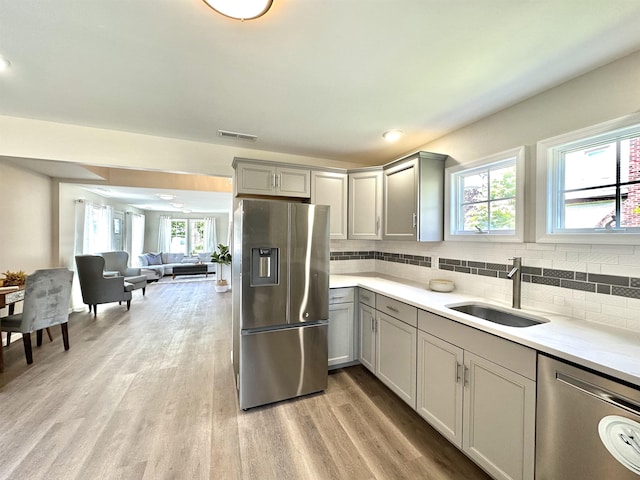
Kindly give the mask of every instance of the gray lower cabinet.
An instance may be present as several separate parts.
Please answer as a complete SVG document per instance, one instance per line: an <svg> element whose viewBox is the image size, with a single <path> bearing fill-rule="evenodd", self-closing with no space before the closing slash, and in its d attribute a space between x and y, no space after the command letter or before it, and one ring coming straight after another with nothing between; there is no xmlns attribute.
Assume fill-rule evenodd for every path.
<svg viewBox="0 0 640 480"><path fill-rule="evenodd" d="M354 334L354 288L330 289L329 308L328 351L328 367L334 367L355 361Z"/></svg>
<svg viewBox="0 0 640 480"><path fill-rule="evenodd" d="M360 337L359 346L359 361L368 369L375 374L376 368L376 348L375 315L376 313L374 308L363 303L359 303L359 333Z"/></svg>
<svg viewBox="0 0 640 480"><path fill-rule="evenodd" d="M502 480L532 480L534 476L535 438L536 352L530 349L424 311L419 311L418 318L417 410L419 414L495 478Z"/></svg>
<svg viewBox="0 0 640 480"><path fill-rule="evenodd" d="M416 396L416 369L417 309L411 306L382 295L371 292L365 289L360 289L359 296L359 361L373 373L388 387L402 399L414 408Z"/></svg>

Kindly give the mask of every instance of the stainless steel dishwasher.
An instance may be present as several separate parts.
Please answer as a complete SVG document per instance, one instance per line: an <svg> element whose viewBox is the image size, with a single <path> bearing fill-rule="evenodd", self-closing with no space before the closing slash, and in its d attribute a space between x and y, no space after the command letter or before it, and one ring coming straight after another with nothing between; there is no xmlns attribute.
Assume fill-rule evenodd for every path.
<svg viewBox="0 0 640 480"><path fill-rule="evenodd" d="M640 388L628 385L540 354L538 360L536 447L536 480L640 480Z"/></svg>

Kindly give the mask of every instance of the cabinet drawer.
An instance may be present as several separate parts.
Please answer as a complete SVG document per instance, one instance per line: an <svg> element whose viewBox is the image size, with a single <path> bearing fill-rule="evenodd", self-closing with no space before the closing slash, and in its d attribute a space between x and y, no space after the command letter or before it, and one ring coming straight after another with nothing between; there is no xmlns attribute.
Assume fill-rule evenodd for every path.
<svg viewBox="0 0 640 480"><path fill-rule="evenodd" d="M377 310L400 320L414 327L417 327L417 308L412 306L385 296L378 294L376 296L376 308Z"/></svg>
<svg viewBox="0 0 640 480"><path fill-rule="evenodd" d="M346 288L340 288L330 289L329 296L329 304L348 303L352 303L354 300L354 287L348 287Z"/></svg>
<svg viewBox="0 0 640 480"><path fill-rule="evenodd" d="M376 294L369 290L363 288L359 288L359 295L358 293L359 302L372 307L375 308L376 304Z"/></svg>
<svg viewBox="0 0 640 480"><path fill-rule="evenodd" d="M432 313L420 310L418 316L418 326L419 330L429 333L443 340L458 346L530 379L536 381L536 351L527 347L459 323Z"/></svg>

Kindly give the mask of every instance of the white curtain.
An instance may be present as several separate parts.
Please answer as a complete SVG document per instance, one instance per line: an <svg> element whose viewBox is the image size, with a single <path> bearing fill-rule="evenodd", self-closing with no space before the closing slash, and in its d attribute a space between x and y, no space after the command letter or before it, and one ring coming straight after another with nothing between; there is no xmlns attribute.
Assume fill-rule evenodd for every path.
<svg viewBox="0 0 640 480"><path fill-rule="evenodd" d="M112 231L111 227L112 217L112 208L109 206L103 206L90 203L86 203L84 211L84 227L82 247L82 253L89 254L107 251L111 250L112 238Z"/></svg>
<svg viewBox="0 0 640 480"><path fill-rule="evenodd" d="M171 252L171 216L161 215L159 221L158 244L158 252Z"/></svg>
<svg viewBox="0 0 640 480"><path fill-rule="evenodd" d="M218 244L217 235L216 221L216 217L206 217L204 220L204 252L209 253L215 252Z"/></svg>
<svg viewBox="0 0 640 480"><path fill-rule="evenodd" d="M141 214L133 213L131 215L131 241L130 252L131 264L138 264L138 256L142 254L144 250L145 224L145 216Z"/></svg>

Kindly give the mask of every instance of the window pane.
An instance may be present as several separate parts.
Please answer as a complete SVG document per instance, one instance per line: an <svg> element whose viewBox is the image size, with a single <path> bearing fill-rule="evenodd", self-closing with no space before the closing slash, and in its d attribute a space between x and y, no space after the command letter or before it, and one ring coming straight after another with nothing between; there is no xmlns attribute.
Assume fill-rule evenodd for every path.
<svg viewBox="0 0 640 480"><path fill-rule="evenodd" d="M183 253L187 254L186 229L186 220L173 220L171 223L171 253Z"/></svg>
<svg viewBox="0 0 640 480"><path fill-rule="evenodd" d="M191 245L191 253L200 253L204 252L204 220L192 220L190 225Z"/></svg>
<svg viewBox="0 0 640 480"><path fill-rule="evenodd" d="M565 194L564 199L564 228L570 229L573 228L603 228L611 219L611 215L615 214L615 187L585 191L581 191Z"/></svg>
<svg viewBox="0 0 640 480"><path fill-rule="evenodd" d="M587 148L565 154L564 159L564 180L565 190L567 190L612 184L616 184L616 144L615 142Z"/></svg>
<svg viewBox="0 0 640 480"><path fill-rule="evenodd" d="M488 196L488 176L486 171L481 173L466 175L461 177L462 191L462 203L468 203L487 200Z"/></svg>
<svg viewBox="0 0 640 480"><path fill-rule="evenodd" d="M491 230L515 230L516 224L516 204L515 199L511 199L507 200L503 200L491 202L490 205L491 210L490 217L490 226Z"/></svg>
<svg viewBox="0 0 640 480"><path fill-rule="evenodd" d="M494 170L491 170L490 176L491 174L490 198L492 199L511 198L516 196L516 165L512 165L507 167Z"/></svg>
<svg viewBox="0 0 640 480"><path fill-rule="evenodd" d="M462 230L467 231L476 231L479 229L485 232L488 228L488 208L486 203L481 204L469 205L463 207L463 226Z"/></svg>
<svg viewBox="0 0 640 480"><path fill-rule="evenodd" d="M640 227L640 184L635 184L622 188L621 216L620 223L620 227Z"/></svg>

